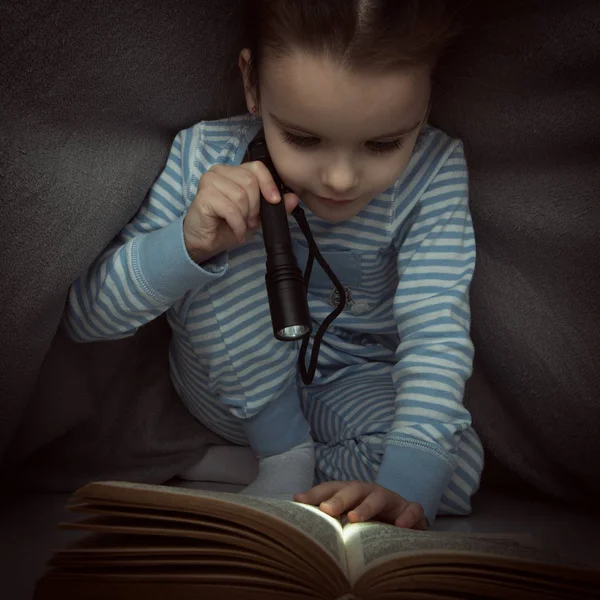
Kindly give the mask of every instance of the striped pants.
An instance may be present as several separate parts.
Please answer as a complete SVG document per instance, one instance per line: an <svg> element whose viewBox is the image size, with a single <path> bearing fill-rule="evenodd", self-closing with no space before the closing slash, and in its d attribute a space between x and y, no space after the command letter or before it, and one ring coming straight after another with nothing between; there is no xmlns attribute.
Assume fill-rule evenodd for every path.
<svg viewBox="0 0 600 600"><path fill-rule="evenodd" d="M396 393L391 374L391 365L383 363L369 363L361 365L333 381L321 383L315 379L314 383L302 389L301 400L303 410L311 426L316 452L316 483L332 480L358 480L366 482L374 481L384 453L386 435L390 431L394 417ZM462 432L457 451L457 464L451 479L444 493L437 514L468 514L471 508L470 497L477 490L483 465L483 451L481 443L475 431L470 427Z"/></svg>

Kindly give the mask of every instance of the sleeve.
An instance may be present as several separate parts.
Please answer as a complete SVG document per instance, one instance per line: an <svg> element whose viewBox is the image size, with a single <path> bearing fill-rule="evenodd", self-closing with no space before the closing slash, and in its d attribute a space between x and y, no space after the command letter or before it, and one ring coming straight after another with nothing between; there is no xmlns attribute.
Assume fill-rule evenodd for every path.
<svg viewBox="0 0 600 600"><path fill-rule="evenodd" d="M165 168L154 184L139 211L132 221L124 227L117 237L82 276L73 283L69 291L63 324L68 336L77 341L91 341L123 338L134 334L138 328L160 315L189 290L207 283L226 271L226 258L224 254L200 266L192 261L185 248L182 223L187 207L185 194L187 174L186 164L191 164L194 132L192 128L180 132L173 142Z"/></svg>
<svg viewBox="0 0 600 600"><path fill-rule="evenodd" d="M469 333L470 326L469 289L475 262L475 241L468 204L468 177L462 146L457 142L421 197L405 239L400 248L397 259L399 282L394 301L394 313L400 338L393 374L397 397L394 422L386 440L384 455L376 480L379 484L398 493L408 500L421 502L428 522L433 523L442 496L456 467L457 448L462 432L471 425L470 414L462 404L465 383L472 373L473 347ZM475 489L460 491L466 496L466 503Z"/></svg>

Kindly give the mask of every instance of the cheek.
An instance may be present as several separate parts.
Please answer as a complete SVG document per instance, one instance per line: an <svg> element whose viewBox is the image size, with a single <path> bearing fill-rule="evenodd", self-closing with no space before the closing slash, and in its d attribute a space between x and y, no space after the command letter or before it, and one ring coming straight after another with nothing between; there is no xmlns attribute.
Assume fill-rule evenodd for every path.
<svg viewBox="0 0 600 600"><path fill-rule="evenodd" d="M380 192L392 186L404 171L410 159L410 153L398 152L396 156L384 157L374 157L365 164L364 177L365 182L369 181L369 186L375 191Z"/></svg>
<svg viewBox="0 0 600 600"><path fill-rule="evenodd" d="M296 151L283 141L279 143L272 144L271 157L277 171L285 184L298 192L305 189L313 176L315 167L308 153L303 154Z"/></svg>

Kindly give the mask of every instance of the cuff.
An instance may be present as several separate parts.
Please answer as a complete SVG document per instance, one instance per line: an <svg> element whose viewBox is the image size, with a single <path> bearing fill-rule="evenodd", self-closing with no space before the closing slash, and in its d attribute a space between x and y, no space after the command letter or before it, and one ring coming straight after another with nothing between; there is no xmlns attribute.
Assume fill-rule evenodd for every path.
<svg viewBox="0 0 600 600"><path fill-rule="evenodd" d="M160 302L170 302L179 298L191 289L205 285L221 276L227 269L227 256L223 252L201 265L196 264L190 257L185 246L183 235L183 218L182 216L165 227L139 237L139 241L132 248L132 262L137 281L143 291Z"/></svg>
<svg viewBox="0 0 600 600"><path fill-rule="evenodd" d="M430 444L423 444L422 448L417 446L418 442L412 440L409 445L398 445L398 441L391 440L386 446L384 456L377 475L376 483L400 495L407 500L420 503L423 507L429 526L433 525L440 501L454 470L452 463L441 449L434 449Z"/></svg>
<svg viewBox="0 0 600 600"><path fill-rule="evenodd" d="M259 457L264 457L282 453L303 442L310 435L310 427L301 409L298 389L295 380L287 386L277 398L269 402L261 412L254 416L243 421L243 426L252 449Z"/></svg>

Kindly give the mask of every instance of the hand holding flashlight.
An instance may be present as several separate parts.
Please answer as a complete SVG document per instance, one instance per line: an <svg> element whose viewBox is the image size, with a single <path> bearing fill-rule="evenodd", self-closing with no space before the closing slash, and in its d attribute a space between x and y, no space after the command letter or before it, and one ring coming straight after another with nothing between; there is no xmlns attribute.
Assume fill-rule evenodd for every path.
<svg viewBox="0 0 600 600"><path fill-rule="evenodd" d="M184 219L183 228L185 246L191 258L199 264L208 260L221 252L232 249L245 241L258 229L261 200L268 206L279 206L284 215L294 209L299 199L293 194L283 194L266 165L258 159L238 166L222 165L215 165L200 178L197 193Z"/></svg>

